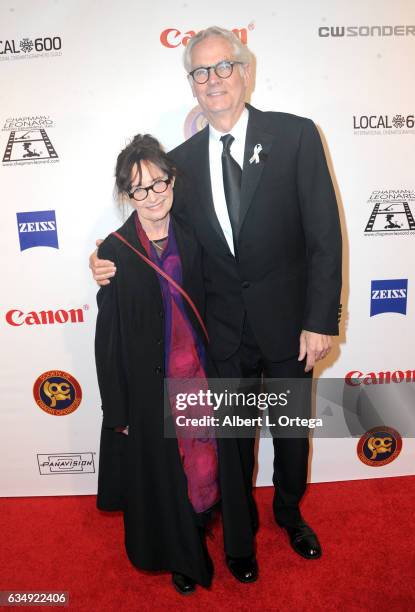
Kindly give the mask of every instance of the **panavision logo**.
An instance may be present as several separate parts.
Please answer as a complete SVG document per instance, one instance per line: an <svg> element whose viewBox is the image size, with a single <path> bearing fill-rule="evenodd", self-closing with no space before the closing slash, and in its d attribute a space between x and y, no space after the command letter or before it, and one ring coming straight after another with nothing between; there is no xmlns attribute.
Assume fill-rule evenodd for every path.
<svg viewBox="0 0 415 612"><path fill-rule="evenodd" d="M33 395L38 406L46 413L56 416L61 416L70 414L78 408L82 399L82 393L81 388L77 380L71 375L63 371L47 371L42 374L36 379L33 389Z"/></svg>
<svg viewBox="0 0 415 612"><path fill-rule="evenodd" d="M396 459L400 453L402 448L402 439L400 433L391 427L380 426L371 429L364 434L360 439L357 446L357 454L360 460L365 464L372 467L380 467L386 465Z"/></svg>
<svg viewBox="0 0 415 612"><path fill-rule="evenodd" d="M353 125L354 135L390 135L413 134L415 133L415 117L414 113L405 115L399 113L392 115L385 114L383 115L353 115Z"/></svg>
<svg viewBox="0 0 415 612"><path fill-rule="evenodd" d="M19 117L6 119L2 131L10 131L3 157L3 165L21 165L59 162L58 155L45 128L50 129L54 127L54 123L49 116L36 116L32 117Z"/></svg>
<svg viewBox="0 0 415 612"><path fill-rule="evenodd" d="M176 48L181 45L186 46L189 41L197 32L193 30L183 32L176 28L167 28L160 33L160 41L162 45L168 48ZM248 38L248 31L252 31L255 27L255 23L253 21L245 28L233 28L232 32L240 39L243 44L247 44Z"/></svg>
<svg viewBox="0 0 415 612"><path fill-rule="evenodd" d="M15 60L20 60L28 58L58 56L62 55L62 40L60 36L48 36L44 37L38 37L34 39L28 37L24 37L20 39L14 39L0 40L0 61Z"/></svg>
<svg viewBox="0 0 415 612"><path fill-rule="evenodd" d="M72 453L50 454L37 454L37 458L40 475L73 474L95 473L94 453L90 452L86 452L82 453Z"/></svg>
<svg viewBox="0 0 415 612"><path fill-rule="evenodd" d="M366 225L364 232L366 236L404 235L415 235L415 221L413 213L413 209L415 200L415 191L412 189L397 189L393 190L374 190L368 199L368 203L372 205L371 213Z"/></svg>
<svg viewBox="0 0 415 612"><path fill-rule="evenodd" d="M358 370L349 371L345 376L345 382L350 386L370 385L383 384L389 384L394 383L398 384L403 383L415 383L415 370L408 370L384 371L364 373Z"/></svg>
<svg viewBox="0 0 415 612"><path fill-rule="evenodd" d="M415 36L415 25L376 25L372 26L366 25L360 26L323 26L318 28L318 37L332 37L336 38L351 37L383 37L406 36Z"/></svg>
<svg viewBox="0 0 415 612"><path fill-rule="evenodd" d="M25 325L29 326L50 325L56 324L60 325L68 323L84 323L84 312L90 309L88 305L84 305L83 308L64 310L66 309L33 311L25 312L19 309L12 309L7 312L5 316L6 322L10 325L15 327Z"/></svg>

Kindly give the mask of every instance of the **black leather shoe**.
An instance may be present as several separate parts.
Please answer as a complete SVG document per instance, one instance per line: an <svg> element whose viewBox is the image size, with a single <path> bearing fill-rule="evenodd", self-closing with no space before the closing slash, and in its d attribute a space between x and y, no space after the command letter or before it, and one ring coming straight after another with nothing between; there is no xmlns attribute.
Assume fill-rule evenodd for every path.
<svg viewBox="0 0 415 612"><path fill-rule="evenodd" d="M226 562L229 569L235 578L241 582L246 583L253 582L257 580L258 576L258 567L256 559L254 556L252 556L245 558L235 558L226 556Z"/></svg>
<svg viewBox="0 0 415 612"><path fill-rule="evenodd" d="M192 593L196 591L196 586L195 581L188 577L182 574L178 573L172 573L172 581L175 588L179 593L183 595L187 595Z"/></svg>
<svg viewBox="0 0 415 612"><path fill-rule="evenodd" d="M290 543L295 552L307 559L316 559L322 556L321 546L315 532L305 522L301 521L296 526L289 526L278 524L287 531L290 541Z"/></svg>

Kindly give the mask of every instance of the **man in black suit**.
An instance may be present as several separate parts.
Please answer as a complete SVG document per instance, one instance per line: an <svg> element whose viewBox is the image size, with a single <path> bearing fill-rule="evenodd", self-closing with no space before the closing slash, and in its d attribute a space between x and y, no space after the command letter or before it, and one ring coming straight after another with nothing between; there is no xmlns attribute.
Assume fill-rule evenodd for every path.
<svg viewBox="0 0 415 612"><path fill-rule="evenodd" d="M213 27L199 33L188 42L184 61L191 87L210 125L169 153L182 173L175 185L175 208L193 227L204 250L204 277L206 292L206 320L211 340L211 352L220 375L224 378L295 378L310 377L315 362L329 354L333 336L338 334L338 319L341 282L341 237L337 205L320 138L315 125L308 119L284 113L262 112L245 103L250 76L251 57L247 48L229 31ZM251 491L254 465L254 441L249 439L220 439L221 484L225 547L229 569L241 582L252 582L258 577L253 541L259 520ZM321 556L321 548L316 535L303 520L298 507L306 486L309 446L307 437L274 439L274 513L277 524L286 530L295 551L309 560ZM115 272L109 263L92 258L91 265L96 280L104 282Z"/></svg>

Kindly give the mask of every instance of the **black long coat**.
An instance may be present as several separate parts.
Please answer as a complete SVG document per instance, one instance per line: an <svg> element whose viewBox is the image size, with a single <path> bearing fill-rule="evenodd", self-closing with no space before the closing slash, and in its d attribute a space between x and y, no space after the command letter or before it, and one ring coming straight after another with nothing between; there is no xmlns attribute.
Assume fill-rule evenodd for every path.
<svg viewBox="0 0 415 612"><path fill-rule="evenodd" d="M95 349L98 380L102 400L103 420L101 439L97 507L103 510L123 510L124 516L126 549L131 562L141 569L175 571L185 574L204 586L209 586L210 578L202 543L195 520L195 514L187 495L187 483L179 454L177 440L164 437L163 406L164 348L164 314L161 290L156 273L131 250L114 236L110 234L99 248L99 257L114 261L118 272L109 285L100 288L97 297L99 311L97 320ZM182 262L183 287L189 294L203 317L204 299L200 249L190 230L172 216L171 220ZM145 255L145 250L139 241L135 226L135 211L118 231L137 249ZM129 424L129 436L114 431L114 427ZM189 318L196 330L200 328L191 310L187 308Z"/></svg>

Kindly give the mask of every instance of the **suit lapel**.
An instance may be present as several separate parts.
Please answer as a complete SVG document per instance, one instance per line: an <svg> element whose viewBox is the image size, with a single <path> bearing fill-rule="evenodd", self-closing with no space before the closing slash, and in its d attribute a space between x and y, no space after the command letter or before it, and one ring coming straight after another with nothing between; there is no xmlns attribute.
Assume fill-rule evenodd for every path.
<svg viewBox="0 0 415 612"><path fill-rule="evenodd" d="M266 131L260 112L248 104L249 116L246 137L241 189L241 202L239 224L239 232L252 200L255 192L260 181L265 164L267 156L270 150L274 139L273 135ZM259 155L259 164L254 160L250 162L256 145L261 145L262 149Z"/></svg>

